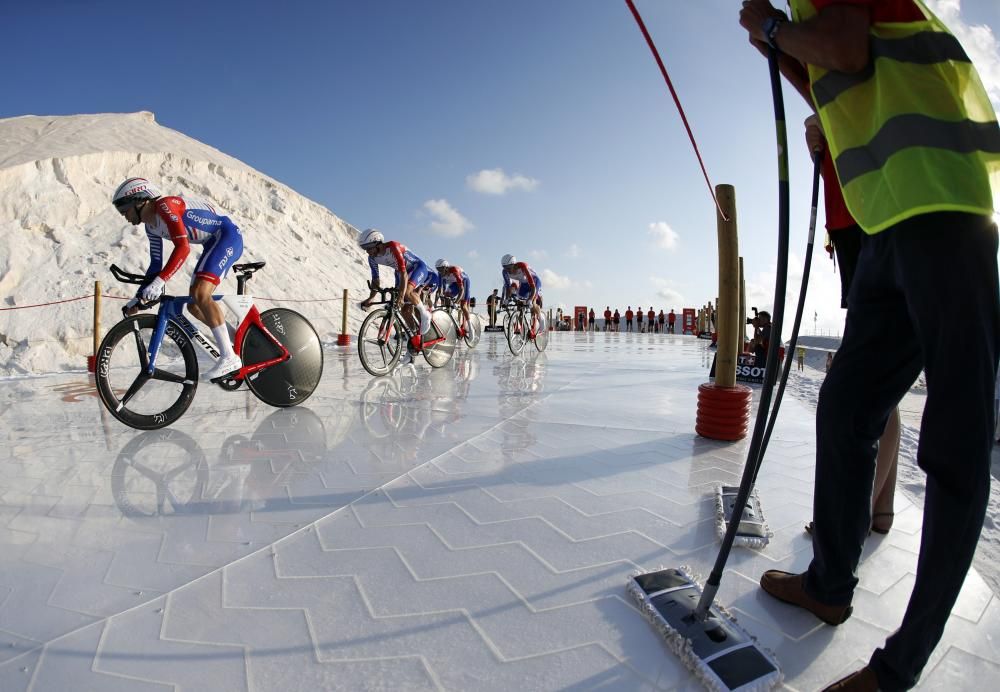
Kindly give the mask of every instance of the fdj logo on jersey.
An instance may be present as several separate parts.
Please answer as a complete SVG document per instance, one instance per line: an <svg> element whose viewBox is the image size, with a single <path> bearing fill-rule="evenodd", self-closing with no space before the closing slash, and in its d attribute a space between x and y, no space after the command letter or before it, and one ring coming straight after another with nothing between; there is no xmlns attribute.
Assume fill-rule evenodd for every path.
<svg viewBox="0 0 1000 692"><path fill-rule="evenodd" d="M225 268L229 260L233 256L234 252L232 245L226 249L225 256L218 263L218 267L220 270Z"/></svg>

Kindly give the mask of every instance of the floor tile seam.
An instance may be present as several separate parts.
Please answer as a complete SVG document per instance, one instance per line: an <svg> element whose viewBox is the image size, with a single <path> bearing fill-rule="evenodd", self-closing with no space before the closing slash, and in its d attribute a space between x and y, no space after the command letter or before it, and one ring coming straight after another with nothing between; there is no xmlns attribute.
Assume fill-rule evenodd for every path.
<svg viewBox="0 0 1000 692"><path fill-rule="evenodd" d="M466 551L481 551L510 546L522 549L533 557L550 575L561 576L602 567L617 565L623 562L634 564L632 561L624 558L561 569L553 565L521 540L501 541L483 545L465 546L453 546L432 526L426 523L415 523L407 525L423 527L430 531L449 552L459 554ZM370 545L346 547L330 547L324 544L322 537L317 531L317 537L321 550L325 553L377 550L389 550L395 553L415 581L429 581L454 578L460 576L469 576L469 574L451 575L440 577L420 577L404 554L396 544ZM661 545L656 541L635 531L629 531L645 538L655 545L669 552L673 552L669 547ZM496 570L483 570L470 575L490 574L501 576Z"/></svg>
<svg viewBox="0 0 1000 692"><path fill-rule="evenodd" d="M487 488L480 486L473 486L492 500L501 505L514 505L519 503L553 501L558 503L582 517L588 519L597 519L603 517L608 517L627 512L640 511L662 520L666 523L679 527L684 525L674 523L646 507L638 505L594 513L588 513L559 495L548 495L506 500L495 495ZM399 503L389 498L395 507L406 508L442 505L457 502L453 500L448 500L438 503L422 503L418 505L408 505ZM612 496L631 495L638 493L648 494L655 498L670 502L671 500L646 490L636 490L619 492ZM588 489L573 484L569 484L581 492L589 495L594 498L604 499L608 496L597 495ZM474 521L484 525L495 522L484 522L476 519L459 504L460 509ZM698 504L703 500L696 500L690 504Z"/></svg>
<svg viewBox="0 0 1000 692"><path fill-rule="evenodd" d="M477 618L465 607L393 614L381 614L377 612L369 595L355 575L340 575L352 579L368 614L373 620L399 620L413 617L444 616L459 614L475 630L499 663L514 663L596 645L614 660L631 668L627 659L623 659L599 640L580 643L539 653L520 656L507 656L478 622ZM578 607L609 599L618 601L628 608L635 610L635 606L628 600L617 594L613 594L545 607L537 607L505 578L502 573L492 570L468 574L423 578L418 576L402 555L392 547L416 583L425 583L480 576L494 577L515 597L530 615L552 613L572 607ZM368 658L356 659L341 658L320 660L326 662L365 660L381 660ZM622 561L616 561L598 566L613 566ZM301 578L330 578L323 576L300 577ZM404 656L382 657L382 659L400 658ZM640 677L644 677L633 669Z"/></svg>
<svg viewBox="0 0 1000 692"><path fill-rule="evenodd" d="M931 671L942 665L949 652L953 650L979 660L990 664L1000 669L1000 656L995 659L986 658L980 654L973 652L958 644L949 643L934 666L930 671L926 671L920 676L925 680L929 678Z"/></svg>
<svg viewBox="0 0 1000 692"><path fill-rule="evenodd" d="M542 522L567 543L571 545L582 545L596 541L632 535L637 535L652 540L641 531L633 528L625 529L583 538L577 538L569 534L549 520L543 516L535 515L488 522L480 522L463 512L475 524L476 528L509 524L516 521L533 520ZM396 527L425 525L429 527L432 522L395 522L391 523L381 523L376 526L369 524L362 524L363 528L370 529L397 528ZM495 545L510 543L508 541L500 542L468 547L489 547ZM659 517L664 523L676 528L683 528L684 525L675 524ZM461 549L448 545L450 549L456 550ZM430 505L422 505L419 507L425 507ZM658 516L650 512L651 516ZM651 541L658 545L658 541Z"/></svg>

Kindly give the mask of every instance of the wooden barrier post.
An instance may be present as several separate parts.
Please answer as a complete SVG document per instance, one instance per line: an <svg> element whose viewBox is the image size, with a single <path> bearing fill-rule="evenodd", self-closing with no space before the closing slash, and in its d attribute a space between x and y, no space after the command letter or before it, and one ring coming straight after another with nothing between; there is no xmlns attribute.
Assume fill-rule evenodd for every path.
<svg viewBox="0 0 1000 692"><path fill-rule="evenodd" d="M739 260L736 218L735 191L732 185L718 185L717 192L719 202L725 213L726 218L717 213L719 292L716 307L716 324L719 335L716 362L716 384L723 387L733 387L736 382L737 355L743 349L735 350L736 340L734 334L739 331Z"/></svg>
<svg viewBox="0 0 1000 692"><path fill-rule="evenodd" d="M94 288L93 332L93 343L92 354L87 360L88 372L92 373L96 372L96 360L99 348L101 337L101 332L100 328L101 322L101 285L100 281L95 281Z"/></svg>
<svg viewBox="0 0 1000 692"><path fill-rule="evenodd" d="M342 316L342 327L341 332L338 336L337 343L338 346L349 346L351 342L351 337L347 330L348 314L348 299L349 293L346 287L343 291Z"/></svg>
<svg viewBox="0 0 1000 692"><path fill-rule="evenodd" d="M740 288L738 322L738 329L734 337L738 354L743 352L746 339L746 323L745 323L747 312L745 290L744 263L743 258L739 257L739 282Z"/></svg>

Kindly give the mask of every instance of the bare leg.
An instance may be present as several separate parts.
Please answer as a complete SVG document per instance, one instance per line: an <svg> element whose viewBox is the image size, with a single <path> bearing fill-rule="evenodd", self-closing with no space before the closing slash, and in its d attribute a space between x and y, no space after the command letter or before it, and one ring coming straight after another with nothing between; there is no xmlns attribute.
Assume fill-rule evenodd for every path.
<svg viewBox="0 0 1000 692"><path fill-rule="evenodd" d="M887 532L892 525L894 509L894 495L896 481L901 428L898 406L890 414L884 431L879 440L879 449L876 461L876 472L873 491L872 522L873 529L879 532Z"/></svg>
<svg viewBox="0 0 1000 692"><path fill-rule="evenodd" d="M191 287L190 294L195 301L189 305L190 312L198 319L211 328L218 327L224 323L224 317L222 311L217 302L211 299L216 285L203 279L197 279Z"/></svg>

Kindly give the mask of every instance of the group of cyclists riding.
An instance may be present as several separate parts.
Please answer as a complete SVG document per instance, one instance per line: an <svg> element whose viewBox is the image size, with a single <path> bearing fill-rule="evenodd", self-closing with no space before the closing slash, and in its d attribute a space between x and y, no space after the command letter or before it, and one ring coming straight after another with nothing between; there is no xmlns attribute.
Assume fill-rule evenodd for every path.
<svg viewBox="0 0 1000 692"><path fill-rule="evenodd" d="M379 230L371 228L359 234L358 245L368 254L371 273L370 296L359 304L364 309L368 309L381 289L379 266L387 266L394 269L397 307L415 330L408 344L411 355L419 353L423 345L423 336L430 329L431 319L428 302L432 308L437 302L448 301L458 305L462 311L465 324L470 320L471 284L468 274L461 268L442 258L436 261L435 269L431 269L421 258L397 241L387 241ZM519 299L531 307L533 318L531 338L543 322L541 284L539 277L526 263L517 261L513 255L507 254L501 260L504 283L504 300Z"/></svg>
<svg viewBox="0 0 1000 692"><path fill-rule="evenodd" d="M152 303L163 297L166 283L183 265L193 243L204 247L191 279L189 311L209 327L218 346L220 357L203 378L215 381L239 370L242 364L234 349L220 306L212 297L214 291L243 253L243 236L238 226L206 200L191 196L167 196L146 178L132 177L119 184L112 196L112 204L133 227L143 223L149 243L150 260L142 284L126 308L126 315L136 314L141 302ZM423 336L431 326L431 310L436 302L449 301L461 308L465 324L470 321L471 283L466 271L444 259L438 259L433 270L419 257L399 242L386 240L379 230L370 228L359 234L358 244L368 254L371 273L371 293L359 306L369 309L380 288L379 266L388 266L395 271L395 301L414 332L408 343L410 354L419 353L423 346ZM513 255L505 254L501 260L504 284L504 303L513 300L521 301L531 309L532 321L529 339L544 327L540 278L526 263L517 261ZM170 239L174 246L167 262L163 263L163 239Z"/></svg>

